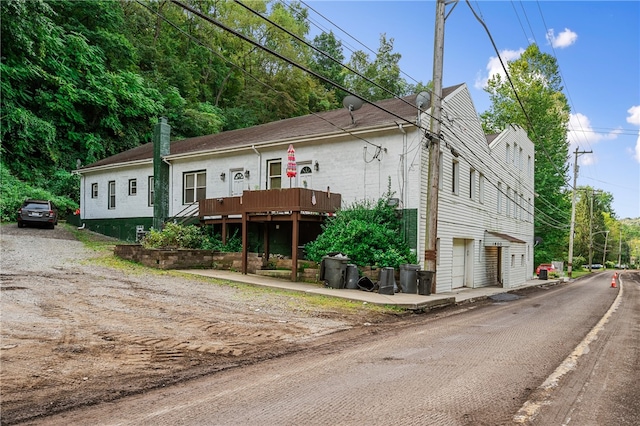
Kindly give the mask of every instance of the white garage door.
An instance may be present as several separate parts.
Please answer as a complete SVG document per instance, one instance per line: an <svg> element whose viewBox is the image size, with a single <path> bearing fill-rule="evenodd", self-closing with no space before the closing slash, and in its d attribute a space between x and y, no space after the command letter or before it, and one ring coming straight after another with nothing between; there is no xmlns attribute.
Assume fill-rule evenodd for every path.
<svg viewBox="0 0 640 426"><path fill-rule="evenodd" d="M465 286L465 240L461 239L453 239L453 250L452 283L452 288L459 288Z"/></svg>

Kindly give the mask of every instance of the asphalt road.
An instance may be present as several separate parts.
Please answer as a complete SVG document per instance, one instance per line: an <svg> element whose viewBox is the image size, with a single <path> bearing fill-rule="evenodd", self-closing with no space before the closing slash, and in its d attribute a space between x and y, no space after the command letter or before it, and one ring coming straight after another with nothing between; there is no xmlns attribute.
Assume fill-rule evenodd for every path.
<svg viewBox="0 0 640 426"><path fill-rule="evenodd" d="M640 423L640 273L632 272L623 274L620 295L612 306L609 312L596 327L557 370L559 377L552 376L531 401L533 406L539 406L538 412L531 417L532 424L545 425L614 426L636 425Z"/></svg>
<svg viewBox="0 0 640 426"><path fill-rule="evenodd" d="M571 424L621 424L638 411L638 399L621 400L620 396L637 391L638 351L638 301L637 276L622 288L610 289L610 273L603 273L563 285L518 296L501 294L491 303L472 304L440 315L416 318L416 323L327 345L249 366L230 370L162 389L45 418L32 424L60 425L79 424L157 425L395 425L467 425L562 424L568 417L581 420ZM615 369L602 361L606 355L620 359ZM606 404L595 396L601 393L602 386L610 390ZM595 330L601 330L585 348L584 340ZM617 300L623 300L614 312L608 312ZM543 388L550 377L554 378L552 387ZM523 407L536 407L523 415ZM592 414L594 404L598 405L596 418ZM609 313L605 325L600 322ZM595 399L581 406L580 402ZM575 352L581 346L581 355Z"/></svg>

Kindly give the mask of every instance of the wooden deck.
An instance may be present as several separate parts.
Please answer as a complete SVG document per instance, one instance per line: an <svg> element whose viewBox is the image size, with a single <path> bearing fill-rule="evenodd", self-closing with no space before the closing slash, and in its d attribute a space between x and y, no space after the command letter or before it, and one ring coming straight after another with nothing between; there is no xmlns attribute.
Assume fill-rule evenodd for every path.
<svg viewBox="0 0 640 426"><path fill-rule="evenodd" d="M289 188L268 190L246 191L240 196L199 200L199 221L204 224L222 224L223 230L223 239L226 234L226 223L242 223L243 273L247 274L248 239L247 222L260 222L283 221L292 222L292 264L297 266L299 238L299 221L322 221L325 217L333 215L341 206L341 195L333 193L302 188ZM265 251L268 257L268 235L264 235ZM297 281L297 272L294 268L291 275L291 281Z"/></svg>

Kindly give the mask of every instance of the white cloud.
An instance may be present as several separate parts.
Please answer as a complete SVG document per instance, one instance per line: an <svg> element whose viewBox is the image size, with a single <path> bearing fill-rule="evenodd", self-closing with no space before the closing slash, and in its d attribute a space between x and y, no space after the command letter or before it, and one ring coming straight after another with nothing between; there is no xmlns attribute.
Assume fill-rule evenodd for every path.
<svg viewBox="0 0 640 426"><path fill-rule="evenodd" d="M626 121L631 124L640 126L640 106L633 106L627 111L630 115L627 117ZM633 158L640 164L640 132L639 130L638 138L636 142L635 151Z"/></svg>
<svg viewBox="0 0 640 426"><path fill-rule="evenodd" d="M640 106L633 106L627 111L630 115L626 120L628 123L640 126Z"/></svg>
<svg viewBox="0 0 640 426"><path fill-rule="evenodd" d="M546 38L549 43L555 48L565 48L570 46L575 43L578 37L577 33L574 32L567 28L561 32L556 36L554 29L550 29L547 31Z"/></svg>
<svg viewBox="0 0 640 426"><path fill-rule="evenodd" d="M475 88L480 90L486 87L488 80L492 78L495 74L499 74L504 79L506 76L498 57L490 57L486 67L487 73L486 75L479 75L476 79L474 86ZM500 56L506 67L508 62L519 58L525 50L521 48L518 50L504 50L500 52Z"/></svg>
<svg viewBox="0 0 640 426"><path fill-rule="evenodd" d="M621 131L620 128L606 134L600 133L593 130L592 126L588 117L580 113L575 114L571 114L568 126L568 139L573 151L576 147L585 148L590 147L601 141L615 139Z"/></svg>

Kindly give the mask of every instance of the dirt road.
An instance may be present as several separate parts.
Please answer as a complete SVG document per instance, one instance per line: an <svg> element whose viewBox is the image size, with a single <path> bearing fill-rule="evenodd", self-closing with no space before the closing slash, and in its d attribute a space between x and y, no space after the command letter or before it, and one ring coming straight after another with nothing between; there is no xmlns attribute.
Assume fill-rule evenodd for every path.
<svg viewBox="0 0 640 426"><path fill-rule="evenodd" d="M54 230L31 228L19 229L14 223L1 226L1 315L0 368L2 408L2 424L12 424L81 406L115 399L237 366L252 364L267 359L372 332L378 327L387 327L399 320L398 316L371 306L350 302L328 303L327 299L283 292L153 270L113 260L112 242L96 234L83 233L83 237L93 241L89 246L76 239L73 228L60 225Z"/></svg>

